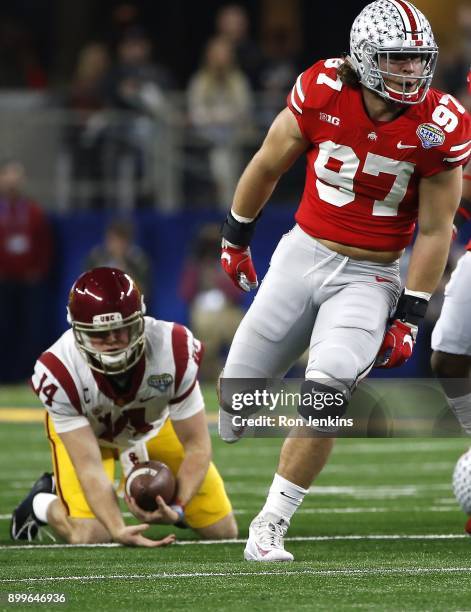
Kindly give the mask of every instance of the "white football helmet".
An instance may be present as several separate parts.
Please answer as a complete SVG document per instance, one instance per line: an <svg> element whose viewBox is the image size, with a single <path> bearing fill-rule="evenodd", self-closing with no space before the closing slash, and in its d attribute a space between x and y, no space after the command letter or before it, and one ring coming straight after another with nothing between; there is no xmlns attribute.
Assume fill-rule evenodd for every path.
<svg viewBox="0 0 471 612"><path fill-rule="evenodd" d="M387 99L404 104L416 104L423 101L432 81L438 54L438 48L435 42L431 27L425 16L407 0L376 0L365 7L357 17L352 25L350 39L350 60L357 73L362 85ZM394 71L391 61L409 58L417 56L421 57L422 71L421 75L405 75ZM411 85L415 85L411 91Z"/></svg>

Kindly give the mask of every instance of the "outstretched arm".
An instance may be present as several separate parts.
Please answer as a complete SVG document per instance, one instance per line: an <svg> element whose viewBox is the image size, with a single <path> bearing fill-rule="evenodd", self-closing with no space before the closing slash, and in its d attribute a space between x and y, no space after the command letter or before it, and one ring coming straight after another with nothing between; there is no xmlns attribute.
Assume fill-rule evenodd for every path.
<svg viewBox="0 0 471 612"><path fill-rule="evenodd" d="M261 147L252 159L243 173L236 188L232 208L227 217L222 229L223 242L222 246L221 263L223 268L237 288L249 291L258 286L257 276L252 261L249 245L254 231L257 218L283 173L287 171L298 157L309 147L309 143L303 136L295 118L289 109L285 108L275 119Z"/></svg>
<svg viewBox="0 0 471 612"><path fill-rule="evenodd" d="M286 107L274 120L261 147L249 163L238 182L233 201L232 211L241 216L249 218L255 218L261 210L272 193L279 179L308 148L311 144L303 137L293 113Z"/></svg>

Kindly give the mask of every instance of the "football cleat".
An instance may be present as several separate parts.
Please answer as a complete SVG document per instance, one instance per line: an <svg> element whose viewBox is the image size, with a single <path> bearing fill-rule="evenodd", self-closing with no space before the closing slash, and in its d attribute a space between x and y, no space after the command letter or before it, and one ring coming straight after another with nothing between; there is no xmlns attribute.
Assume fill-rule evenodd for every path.
<svg viewBox="0 0 471 612"><path fill-rule="evenodd" d="M46 472L35 482L27 495L12 513L10 528L10 535L13 540L24 540L31 541L35 539L38 533L39 528L45 524L38 520L34 514L33 509L33 500L36 494L41 493L48 493L55 494L56 490L53 475Z"/></svg>
<svg viewBox="0 0 471 612"><path fill-rule="evenodd" d="M278 520L270 514L259 514L252 522L249 528L249 535L244 552L244 558L248 561L279 562L294 561L293 555L284 549L284 537L290 524L283 519Z"/></svg>
<svg viewBox="0 0 471 612"><path fill-rule="evenodd" d="M470 516L467 521L465 525L465 529L466 533L468 533L471 537L471 516Z"/></svg>
<svg viewBox="0 0 471 612"><path fill-rule="evenodd" d="M235 426L233 422L233 415L221 408L219 409L218 428L218 432L221 439L227 443L231 444L239 441L246 431L246 426Z"/></svg>

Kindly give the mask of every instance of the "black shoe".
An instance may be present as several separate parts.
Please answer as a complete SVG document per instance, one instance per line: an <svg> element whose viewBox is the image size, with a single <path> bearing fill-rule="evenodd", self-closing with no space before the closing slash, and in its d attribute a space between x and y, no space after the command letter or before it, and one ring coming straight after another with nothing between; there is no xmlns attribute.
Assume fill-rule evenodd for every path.
<svg viewBox="0 0 471 612"><path fill-rule="evenodd" d="M34 514L33 509L33 499L37 493L48 493L55 494L56 490L53 475L52 473L44 473L33 485L28 494L12 513L10 528L10 535L13 540L23 540L32 541L37 536L39 527L45 524L38 520Z"/></svg>

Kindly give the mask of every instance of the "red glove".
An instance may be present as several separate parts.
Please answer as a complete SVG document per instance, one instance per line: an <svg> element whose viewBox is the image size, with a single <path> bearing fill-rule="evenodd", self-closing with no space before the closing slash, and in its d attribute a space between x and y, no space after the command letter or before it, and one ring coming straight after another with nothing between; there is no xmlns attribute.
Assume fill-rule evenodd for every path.
<svg viewBox="0 0 471 612"><path fill-rule="evenodd" d="M236 287L247 292L258 287L258 282L256 272L251 258L250 247L244 247L230 246L223 239L221 257L221 265Z"/></svg>
<svg viewBox="0 0 471 612"><path fill-rule="evenodd" d="M375 362L375 367L386 368L391 368L401 366L411 357L417 333L417 326L403 322L397 319L395 319L387 331L384 338Z"/></svg>

